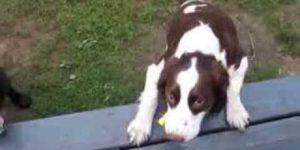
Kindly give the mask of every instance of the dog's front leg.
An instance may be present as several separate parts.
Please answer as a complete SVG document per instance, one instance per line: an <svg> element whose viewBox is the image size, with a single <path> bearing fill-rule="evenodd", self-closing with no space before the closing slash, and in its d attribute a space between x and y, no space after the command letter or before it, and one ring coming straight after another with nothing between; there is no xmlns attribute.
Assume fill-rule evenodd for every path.
<svg viewBox="0 0 300 150"><path fill-rule="evenodd" d="M0 136L4 134L6 130L5 119L6 114L6 110L0 107ZM1 107L1 103L0 105Z"/></svg>
<svg viewBox="0 0 300 150"><path fill-rule="evenodd" d="M240 94L241 89L248 66L248 61L247 57L242 58L242 59L238 68L236 68L232 66L228 69L229 77L229 86L227 92L227 96L228 98L227 103L226 114L227 122L228 122L230 126L238 128L240 130L244 130L247 124L248 126L249 122L249 115L242 103L241 101Z"/></svg>
<svg viewBox="0 0 300 150"><path fill-rule="evenodd" d="M140 104L139 104L137 113L134 119L132 120L127 129L127 132L129 136L130 140L133 144L139 145L149 139L151 132L153 118L158 104L158 86L157 86L159 78L164 66L164 60L163 60L158 64L152 64L148 67L146 75L146 79L144 89L139 98Z"/></svg>

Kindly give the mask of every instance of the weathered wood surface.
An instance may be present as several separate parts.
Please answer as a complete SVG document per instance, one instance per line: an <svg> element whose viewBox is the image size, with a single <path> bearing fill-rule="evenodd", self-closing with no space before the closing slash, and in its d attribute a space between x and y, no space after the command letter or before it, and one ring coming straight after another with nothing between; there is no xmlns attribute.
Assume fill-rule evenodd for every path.
<svg viewBox="0 0 300 150"><path fill-rule="evenodd" d="M293 117L295 118L284 119L276 121L261 124L249 127L244 134L236 131L229 131L212 134L201 136L189 142L183 144L170 142L143 147L137 148L133 150L299 150L300 142L300 132L299 128L300 124L300 117Z"/></svg>
<svg viewBox="0 0 300 150"><path fill-rule="evenodd" d="M99 110L83 112L48 118L17 123L10 125L8 133L5 137L0 138L0 150L89 150L111 148L117 148L121 147L126 148L130 147L126 133L126 128L130 120L133 118L136 111L136 104L116 107ZM278 79L255 83L245 85L242 92L242 100L251 115L251 124L255 123L266 122L275 119L299 115L300 113L300 76L291 76ZM216 116L204 121L201 133L212 133L221 130L229 130L224 118L223 112ZM155 122L152 137L148 144L164 141L162 138L163 130Z"/></svg>

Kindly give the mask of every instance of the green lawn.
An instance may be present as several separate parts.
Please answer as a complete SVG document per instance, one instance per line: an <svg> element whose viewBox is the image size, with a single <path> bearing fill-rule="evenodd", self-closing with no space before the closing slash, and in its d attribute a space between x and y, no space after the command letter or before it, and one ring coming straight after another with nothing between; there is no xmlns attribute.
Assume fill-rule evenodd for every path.
<svg viewBox="0 0 300 150"><path fill-rule="evenodd" d="M32 65L28 67L19 67L9 68L11 74L16 85L22 89L30 92L34 99L33 106L29 113L20 116L20 119L28 119L51 116L59 114L93 109L129 103L133 101L143 86L144 71L136 68L144 68L145 62L137 62L137 54L146 49L148 49L136 42L138 37L149 34L156 28L163 22L162 14L166 14L166 10L170 10L176 1L174 0L150 0L146 1L130 0L8 0L0 0L0 22L14 22L20 18L24 18L37 24L39 33L39 37L36 45L32 49ZM280 27L275 26L274 30L278 31L278 37L285 36L293 40L297 40L300 35L292 33L295 31L281 31ZM278 72L271 69L251 78L251 81L260 80L272 77ZM260 10L264 8L256 8L256 5L249 1L243 0L238 6L235 2L236 7L242 7L250 3L251 8ZM286 43L290 50L289 51L294 54L295 41L291 43ZM237 0L222 1L229 4Z"/></svg>
<svg viewBox="0 0 300 150"><path fill-rule="evenodd" d="M137 3L135 0L90 0L86 1L80 0L37 0L33 1L23 0L0 0L1 22L10 22L22 17L25 17L36 22L42 29L40 29L42 33L37 44L33 49L34 55L33 66L25 68L11 68L12 75L17 85L30 92L34 99L33 107L27 118L44 117L64 113L87 110L128 103L132 101L142 86L142 81L144 73L135 71L139 64L135 63L135 54L142 49L134 47L134 37L140 34L147 34L154 23L154 17L157 11L163 7L164 3L146 1ZM54 63L51 56L57 57ZM72 80L70 77L75 75L76 78Z"/></svg>

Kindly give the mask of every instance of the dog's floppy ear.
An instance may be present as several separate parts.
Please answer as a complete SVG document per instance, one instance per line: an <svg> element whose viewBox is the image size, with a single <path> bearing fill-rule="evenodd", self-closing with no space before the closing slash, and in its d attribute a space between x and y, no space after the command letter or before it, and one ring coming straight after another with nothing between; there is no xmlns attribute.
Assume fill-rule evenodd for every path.
<svg viewBox="0 0 300 150"><path fill-rule="evenodd" d="M164 95L165 91L166 84L167 76L166 70L167 71L165 67L161 73L160 78L158 82L158 86L157 84L159 92L159 93L162 97L164 100L165 96L164 98L165 93Z"/></svg>
<svg viewBox="0 0 300 150"><path fill-rule="evenodd" d="M177 58L169 58L165 63L165 65L161 73L160 78L158 82L158 88L161 95L164 99L165 91L165 89L167 85L167 81L172 82L173 78L173 77L177 74L175 73L179 71L177 70L181 68L177 65L181 65L179 63L179 59Z"/></svg>
<svg viewBox="0 0 300 150"><path fill-rule="evenodd" d="M215 98L215 103L211 110L211 112L215 113L219 112L223 109L226 104L227 100L227 90L229 83L229 77L227 72L223 66L219 63L217 62L213 64L213 79L214 89L213 87Z"/></svg>

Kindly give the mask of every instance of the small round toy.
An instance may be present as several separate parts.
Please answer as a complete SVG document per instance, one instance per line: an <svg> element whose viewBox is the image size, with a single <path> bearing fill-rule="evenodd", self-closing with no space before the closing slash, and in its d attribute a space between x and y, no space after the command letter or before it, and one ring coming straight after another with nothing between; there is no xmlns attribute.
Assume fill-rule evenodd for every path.
<svg viewBox="0 0 300 150"><path fill-rule="evenodd" d="M159 125L163 127L165 125L166 121L166 112L164 115L159 118L158 123Z"/></svg>

